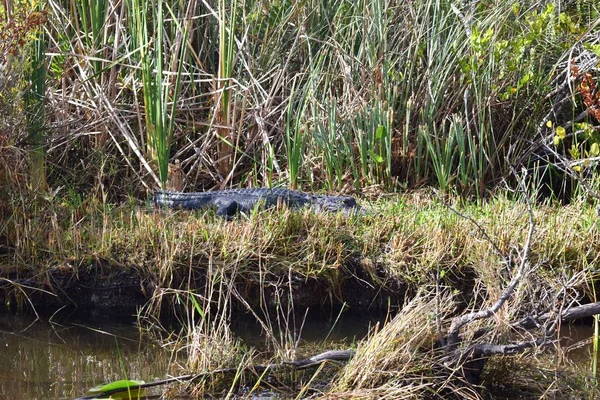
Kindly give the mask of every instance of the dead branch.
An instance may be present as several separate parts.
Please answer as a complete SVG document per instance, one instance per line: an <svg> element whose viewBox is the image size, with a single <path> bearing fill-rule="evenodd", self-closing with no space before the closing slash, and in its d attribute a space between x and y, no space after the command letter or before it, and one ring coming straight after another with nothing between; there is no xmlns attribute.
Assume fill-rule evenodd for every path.
<svg viewBox="0 0 600 400"><path fill-rule="evenodd" d="M526 269L528 265L528 258L535 226L532 206L529 197L525 194L525 199L527 204L529 217L529 225L527 237L521 255L521 261L516 273L509 284L495 303L489 308L457 317L453 318L448 333L446 342L447 350L453 350L460 341L459 335L462 328L466 325L475 321L493 316L504 304L510 297L519 283L525 275ZM525 189L525 184L521 178L520 185ZM496 247L492 241L492 246ZM489 238L486 234L484 237Z"/></svg>
<svg viewBox="0 0 600 400"><path fill-rule="evenodd" d="M572 307L564 310L563 311L560 316L560 322L566 322L585 318L600 314L600 302ZM556 313L548 312L534 319L530 317L528 317L518 322L518 326L525 329L531 329L537 327L542 323L556 317Z"/></svg>
<svg viewBox="0 0 600 400"><path fill-rule="evenodd" d="M330 350L304 359L292 361L287 361L276 363L272 363L261 365L253 365L241 368L244 372L258 373L262 373L266 371L278 371L287 369L300 370L319 366L328 362L345 362L350 360L355 353L354 350ZM240 371L240 367L233 367L231 368L224 368L206 372L189 374L137 385L133 385L126 388L120 388L92 395L77 398L76 400L90 400L100 398L105 398L115 393L159 386L175 382L194 381L203 378L223 374L233 374Z"/></svg>
<svg viewBox="0 0 600 400"><path fill-rule="evenodd" d="M521 342L513 344L502 345L486 344L477 344L472 347L473 357L489 357L495 355L512 355L520 353L527 349L541 346L545 344L552 344L556 342L555 340L551 341L544 337L545 338L539 338L531 341Z"/></svg>

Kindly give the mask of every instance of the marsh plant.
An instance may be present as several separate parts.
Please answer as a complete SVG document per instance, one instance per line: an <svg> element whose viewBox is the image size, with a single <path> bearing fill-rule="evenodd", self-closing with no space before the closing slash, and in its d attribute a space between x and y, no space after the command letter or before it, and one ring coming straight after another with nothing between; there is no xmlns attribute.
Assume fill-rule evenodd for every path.
<svg viewBox="0 0 600 400"><path fill-rule="evenodd" d="M597 142L591 130L596 102L597 39L593 34L596 9L588 0L558 6L553 3L476 2L458 6L448 2L333 1L328 3L279 1L268 3L231 1L174 3L167 0L79 3L74 8L62 1L36 3L47 16L43 33L21 39L32 51L45 61L32 64L31 93L45 100L40 108L28 95L30 132L15 130L15 137L42 131L44 138L33 135L34 142L43 142L48 151L43 154L36 147L30 155L39 172L40 157L55 167L48 171L49 186L69 185L78 190L91 190L73 170L77 164L99 184L111 181L113 196L139 192L142 188L165 187L176 163L190 188L204 188L248 182L259 185L282 184L299 188L353 190L373 184L387 188L410 187L431 183L445 190L480 197L510 175L506 166L517 163L533 169L538 158L551 153L566 160L553 173L587 177L594 171ZM1 8L7 26L19 17L15 8ZM25 14L39 12L20 1ZM125 177L126 185L116 185L115 176ZM563 87L576 96L564 96ZM48 52L39 46L49 42ZM572 78L575 85L563 85Z"/></svg>

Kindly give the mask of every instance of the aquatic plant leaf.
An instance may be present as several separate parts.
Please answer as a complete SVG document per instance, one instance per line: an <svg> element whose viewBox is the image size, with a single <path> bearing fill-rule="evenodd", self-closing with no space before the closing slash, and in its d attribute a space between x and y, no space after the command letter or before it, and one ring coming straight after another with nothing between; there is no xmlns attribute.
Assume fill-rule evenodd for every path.
<svg viewBox="0 0 600 400"><path fill-rule="evenodd" d="M368 150L368 153L371 157L376 163L383 163L384 160L382 156L378 154L371 150Z"/></svg>
<svg viewBox="0 0 600 400"><path fill-rule="evenodd" d="M385 126L381 125L378 125L378 126L375 133L375 138L378 140L382 140L387 134Z"/></svg>
<svg viewBox="0 0 600 400"><path fill-rule="evenodd" d="M121 389L122 391L115 393L111 393L109 398L116 400L125 400L136 399L143 395L139 388L128 390L128 388L132 387L136 387L145 383L144 381L132 380L119 380L105 384L99 385L90 389L88 392L93 395L96 394L100 396L105 393L112 392L112 391Z"/></svg>

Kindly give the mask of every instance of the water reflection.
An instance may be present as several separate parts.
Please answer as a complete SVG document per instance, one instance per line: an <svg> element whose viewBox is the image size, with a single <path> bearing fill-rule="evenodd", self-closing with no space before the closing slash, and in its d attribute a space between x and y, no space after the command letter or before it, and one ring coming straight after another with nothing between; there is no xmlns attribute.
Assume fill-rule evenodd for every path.
<svg viewBox="0 0 600 400"><path fill-rule="evenodd" d="M170 372L169 367L173 363L168 352L140 337L133 320L126 324L97 319L93 320L72 320L67 323L53 323L24 316L0 315L0 344L2 348L0 359L0 398L13 400L52 399L72 399L86 394L87 389L104 382L122 379L139 379L148 381L157 378L163 378Z"/></svg>
<svg viewBox="0 0 600 400"><path fill-rule="evenodd" d="M134 319L117 321L101 317L70 316L60 321L37 320L30 316L18 316L10 314L0 315L0 399L21 400L73 399L87 394L89 388L107 382L124 379L142 380L149 382L184 373L179 367L183 362L174 358L173 354L150 341L137 330ZM302 339L299 343L310 347L311 342L343 343L345 347L365 337L370 326L383 322L386 316L372 316L367 314L347 315L337 321L337 315L328 316L318 315L296 317L295 325ZM569 362L589 369L591 331L588 325L565 325L561 331L561 345ZM233 318L231 330L250 346L263 350L268 346L260 326L251 318ZM147 395L159 394L165 387L148 390ZM276 319L272 319L272 326L277 327ZM290 326L294 325L292 317L288 322ZM274 394L269 392L267 397L272 398Z"/></svg>
<svg viewBox="0 0 600 400"><path fill-rule="evenodd" d="M575 323L573 324L566 324L561 327L560 333L561 339L560 344L567 361L584 369L590 370L593 350L592 340L594 333L593 325L580 323Z"/></svg>
<svg viewBox="0 0 600 400"><path fill-rule="evenodd" d="M56 316L37 319L31 316L20 316L12 314L0 314L0 399L22 400L72 399L86 395L89 388L107 382L124 379L144 380L148 382L186 373L178 367L185 363L174 358L172 353L151 342L138 331L133 318L116 321L113 317L93 315L67 315L63 314L59 320ZM296 329L302 339L299 344L304 345L325 340L350 345L366 336L368 329L381 319L365 314L344 316L338 320L338 315L325 316L319 313L307 317L299 316L296 320ZM252 317L246 318L233 318L231 330L249 345L264 351L269 347L261 328ZM159 387L147 391L147 395L157 394L166 389ZM294 324L292 318L288 321L291 328ZM273 327L277 328L277 322L273 320Z"/></svg>

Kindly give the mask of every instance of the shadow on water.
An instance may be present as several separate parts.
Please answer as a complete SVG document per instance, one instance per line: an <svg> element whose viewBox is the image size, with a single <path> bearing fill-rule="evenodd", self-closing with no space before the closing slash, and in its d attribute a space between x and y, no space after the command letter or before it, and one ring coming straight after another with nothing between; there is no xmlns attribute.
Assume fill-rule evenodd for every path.
<svg viewBox="0 0 600 400"><path fill-rule="evenodd" d="M585 370L590 370L593 350L593 343L594 329L591 324L577 323L572 324L567 324L562 327L560 332L561 336L561 340L560 344L566 359L573 364L578 366Z"/></svg>

